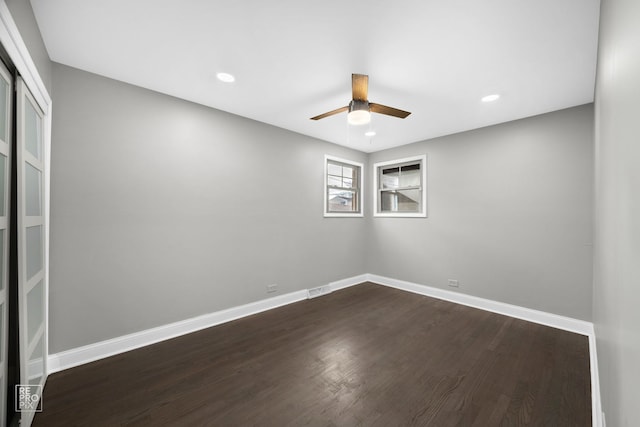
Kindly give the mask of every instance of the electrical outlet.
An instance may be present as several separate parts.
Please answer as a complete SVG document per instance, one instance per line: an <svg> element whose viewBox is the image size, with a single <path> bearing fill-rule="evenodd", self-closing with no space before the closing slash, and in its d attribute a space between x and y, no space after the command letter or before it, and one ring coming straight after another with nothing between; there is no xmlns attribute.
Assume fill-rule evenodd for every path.
<svg viewBox="0 0 640 427"><path fill-rule="evenodd" d="M459 283L458 280L450 279L448 281L448 285L451 287L459 287Z"/></svg>
<svg viewBox="0 0 640 427"><path fill-rule="evenodd" d="M277 284L269 284L271 285L267 285L267 293L270 293L277 292Z"/></svg>

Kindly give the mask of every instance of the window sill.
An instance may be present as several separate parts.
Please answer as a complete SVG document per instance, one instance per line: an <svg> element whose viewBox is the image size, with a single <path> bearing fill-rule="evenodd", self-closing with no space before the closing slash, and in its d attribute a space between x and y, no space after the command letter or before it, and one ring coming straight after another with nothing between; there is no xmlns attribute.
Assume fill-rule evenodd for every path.
<svg viewBox="0 0 640 427"><path fill-rule="evenodd" d="M363 217L363 213L327 213L325 212L323 216L326 217L332 217L351 218L361 218Z"/></svg>
<svg viewBox="0 0 640 427"><path fill-rule="evenodd" d="M424 213L374 213L373 217L385 217L406 218L426 218L428 214Z"/></svg>

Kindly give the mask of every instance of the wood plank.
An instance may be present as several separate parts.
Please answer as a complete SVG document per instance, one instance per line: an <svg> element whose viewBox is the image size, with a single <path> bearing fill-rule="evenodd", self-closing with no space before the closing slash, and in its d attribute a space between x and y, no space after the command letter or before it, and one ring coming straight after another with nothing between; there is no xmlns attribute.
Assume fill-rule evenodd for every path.
<svg viewBox="0 0 640 427"><path fill-rule="evenodd" d="M591 408L588 339L579 335L439 300L368 283L283 307L51 375L43 396L44 411L36 416L34 426L80 426L238 425L289 426L361 425L372 426L409 425L457 426L528 425L590 426Z"/></svg>

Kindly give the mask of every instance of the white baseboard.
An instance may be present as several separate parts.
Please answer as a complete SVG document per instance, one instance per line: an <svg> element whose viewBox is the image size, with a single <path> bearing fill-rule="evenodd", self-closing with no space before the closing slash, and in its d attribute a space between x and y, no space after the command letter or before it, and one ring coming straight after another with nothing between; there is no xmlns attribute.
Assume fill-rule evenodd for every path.
<svg viewBox="0 0 640 427"><path fill-rule="evenodd" d="M227 309L116 338L53 354L48 356L48 373L53 373L176 337L292 303L307 299L309 294L307 289L290 293ZM331 292L369 281L378 284L418 294L428 296L461 304L588 336L589 341L592 393L592 411L593 427L603 427L595 337L593 323L460 293L372 274L363 274L329 283L328 286Z"/></svg>
<svg viewBox="0 0 640 427"><path fill-rule="evenodd" d="M211 313L115 338L49 355L47 359L49 374L84 364L186 334L292 303L300 301L308 298L308 289L290 293ZM332 291L346 288L366 281L368 276L364 274L329 283L328 287Z"/></svg>
<svg viewBox="0 0 640 427"><path fill-rule="evenodd" d="M302 290L290 293L235 307L150 329L107 340L49 355L48 360L48 373L53 373L118 354L186 334L241 318L302 300L307 299L307 290Z"/></svg>
<svg viewBox="0 0 640 427"><path fill-rule="evenodd" d="M331 290L334 291L342 289L369 281L369 274L364 274L356 276L349 278L340 280L330 283Z"/></svg>
<svg viewBox="0 0 640 427"><path fill-rule="evenodd" d="M407 291L418 294L432 297L508 316L589 336L593 331L593 323L523 307L473 296L461 293L395 279L385 277L372 274L367 274L367 280L371 282Z"/></svg>
<svg viewBox="0 0 640 427"><path fill-rule="evenodd" d="M604 414L602 410L598 363L597 351L596 344L595 331L592 327L592 332L589 336L589 351L590 355L591 377L592 414L592 425L595 427L605 427L606 423L604 419Z"/></svg>

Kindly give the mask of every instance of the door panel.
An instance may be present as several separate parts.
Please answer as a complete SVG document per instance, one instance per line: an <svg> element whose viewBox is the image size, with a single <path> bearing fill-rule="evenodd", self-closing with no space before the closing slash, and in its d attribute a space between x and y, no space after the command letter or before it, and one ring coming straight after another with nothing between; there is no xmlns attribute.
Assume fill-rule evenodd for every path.
<svg viewBox="0 0 640 427"><path fill-rule="evenodd" d="M42 207L44 203L43 196L43 183L44 169L42 156L43 114L22 80L18 77L16 83L17 95L16 124L17 187L18 285L20 360L20 385L43 386L46 379L47 331L45 310L46 290L44 264L44 251L46 235L45 224ZM21 425L30 425L36 412L32 411L21 411Z"/></svg>
<svg viewBox="0 0 640 427"><path fill-rule="evenodd" d="M12 118L13 78L2 62L0 60L0 425L4 426L6 418L7 378L8 320L8 286L9 266L8 262L9 252L9 220L10 204L9 199L10 189Z"/></svg>

